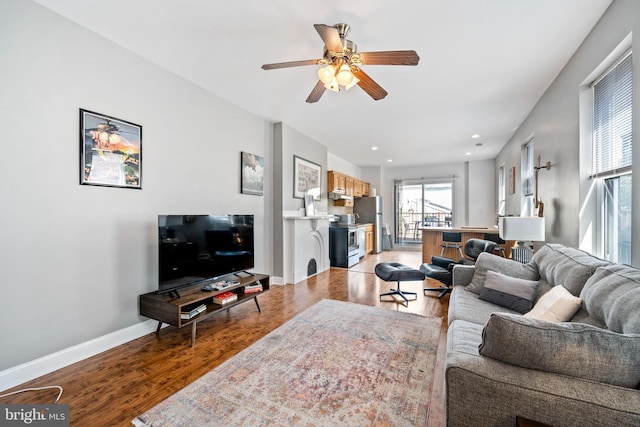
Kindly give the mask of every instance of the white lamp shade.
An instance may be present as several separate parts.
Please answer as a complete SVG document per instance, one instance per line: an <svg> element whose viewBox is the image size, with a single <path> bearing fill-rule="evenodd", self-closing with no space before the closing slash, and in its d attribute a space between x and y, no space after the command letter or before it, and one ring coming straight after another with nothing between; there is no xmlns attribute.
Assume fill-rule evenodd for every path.
<svg viewBox="0 0 640 427"><path fill-rule="evenodd" d="M503 240L520 241L545 241L545 224L544 217L501 217L499 223L499 235Z"/></svg>

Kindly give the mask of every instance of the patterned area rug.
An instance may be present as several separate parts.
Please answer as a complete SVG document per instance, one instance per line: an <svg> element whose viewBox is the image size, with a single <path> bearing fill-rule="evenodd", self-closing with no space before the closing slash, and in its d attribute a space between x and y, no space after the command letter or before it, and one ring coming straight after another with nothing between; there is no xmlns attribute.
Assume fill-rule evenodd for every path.
<svg viewBox="0 0 640 427"><path fill-rule="evenodd" d="M172 396L132 421L135 426L260 426L286 425L307 426L426 426L441 320L346 302L322 300Z"/></svg>

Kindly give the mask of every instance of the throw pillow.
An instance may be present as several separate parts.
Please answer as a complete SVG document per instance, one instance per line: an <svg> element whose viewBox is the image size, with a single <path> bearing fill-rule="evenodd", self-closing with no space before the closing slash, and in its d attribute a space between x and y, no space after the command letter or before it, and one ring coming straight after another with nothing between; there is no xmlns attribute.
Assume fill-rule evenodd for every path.
<svg viewBox="0 0 640 427"><path fill-rule="evenodd" d="M508 313L493 313L483 330L479 353L484 356L517 366L571 376L633 389L640 381L640 334L620 334L581 323L554 323Z"/></svg>
<svg viewBox="0 0 640 427"><path fill-rule="evenodd" d="M479 255L475 265L473 276L470 282L465 288L466 290L474 293L480 295L486 280L486 274L488 270L499 272L512 277L530 280L539 280L539 275L533 264L525 264L509 259L503 258L499 256L485 252Z"/></svg>
<svg viewBox="0 0 640 427"><path fill-rule="evenodd" d="M530 280L521 279L508 276L489 270L486 275L486 280L479 298L481 299L524 314L532 308L538 282Z"/></svg>
<svg viewBox="0 0 640 427"><path fill-rule="evenodd" d="M574 297L567 289L559 284L540 297L532 309L523 316L554 322L565 322L571 319L581 306L582 301L579 297Z"/></svg>

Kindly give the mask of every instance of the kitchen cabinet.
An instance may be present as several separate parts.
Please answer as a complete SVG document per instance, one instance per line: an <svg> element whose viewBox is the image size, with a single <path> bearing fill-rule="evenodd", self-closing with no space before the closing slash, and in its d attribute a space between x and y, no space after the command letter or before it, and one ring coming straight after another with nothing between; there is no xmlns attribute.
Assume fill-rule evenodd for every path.
<svg viewBox="0 0 640 427"><path fill-rule="evenodd" d="M354 197L362 197L363 195L363 181L362 181L358 179L354 179L354 186L353 184L354 190Z"/></svg>
<svg viewBox="0 0 640 427"><path fill-rule="evenodd" d="M373 251L374 241L373 224L367 224L365 227L365 254L369 254Z"/></svg>
<svg viewBox="0 0 640 427"><path fill-rule="evenodd" d="M352 207L354 206L354 201L352 197L351 198L343 199L339 199L334 201L334 204L335 206Z"/></svg>
<svg viewBox="0 0 640 427"><path fill-rule="evenodd" d="M328 192L338 194L346 194L346 180L347 176L338 172L332 171L328 171Z"/></svg>
<svg viewBox="0 0 640 427"><path fill-rule="evenodd" d="M351 176L346 176L345 181L346 181L345 190L345 194L348 196L354 196L354 178L350 177Z"/></svg>

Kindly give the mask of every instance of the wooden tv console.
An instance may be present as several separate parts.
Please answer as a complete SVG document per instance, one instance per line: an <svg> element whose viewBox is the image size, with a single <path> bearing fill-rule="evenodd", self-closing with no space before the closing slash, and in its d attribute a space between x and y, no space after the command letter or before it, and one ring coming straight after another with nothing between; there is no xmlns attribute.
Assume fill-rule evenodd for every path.
<svg viewBox="0 0 640 427"><path fill-rule="evenodd" d="M238 285L233 285L220 291L205 291L201 289L204 284L191 285L178 289L177 293L161 293L153 292L140 295L139 300L140 314L159 321L156 333L158 335L163 323L180 328L191 325L191 346L195 345L196 329L197 323L207 319L221 311L252 299L254 300L259 311L261 311L257 298L261 294L268 292L270 285L270 279L268 275L256 274L246 277L246 273L242 273L242 277L229 275L228 279L238 281ZM207 306L205 311L189 319L181 319L181 308L194 303L203 303ZM213 297L228 291L235 291L238 296L238 300L222 305L213 302ZM258 293L242 294L242 287L256 282L262 283L263 291Z"/></svg>

